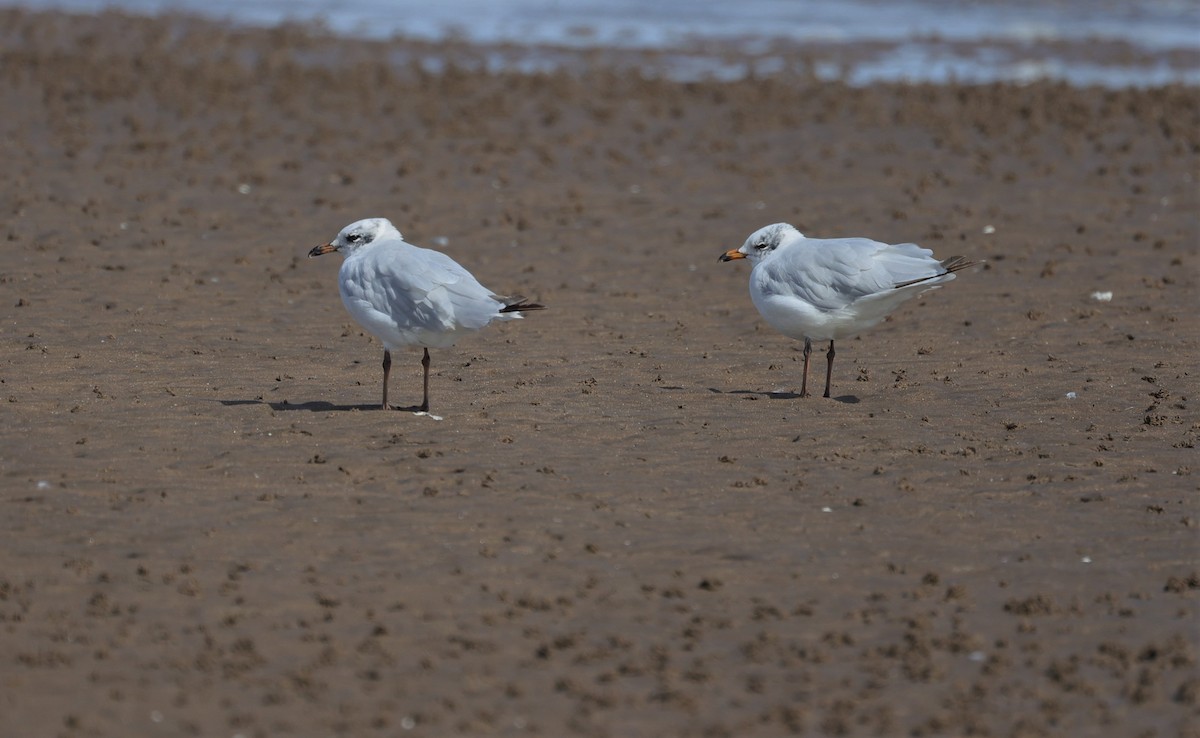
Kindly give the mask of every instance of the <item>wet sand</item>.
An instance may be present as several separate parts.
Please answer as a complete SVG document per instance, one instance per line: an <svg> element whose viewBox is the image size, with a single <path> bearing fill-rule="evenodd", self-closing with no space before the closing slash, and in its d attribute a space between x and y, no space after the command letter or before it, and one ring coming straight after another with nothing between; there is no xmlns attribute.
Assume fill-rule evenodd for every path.
<svg viewBox="0 0 1200 738"><path fill-rule="evenodd" d="M549 736L1193 736L1198 734L1197 400L1200 95L1195 88L1113 91L1056 86L843 86L794 77L683 85L601 67L547 75L487 74L463 64L436 75L382 61L411 47L328 39L296 29L248 31L191 21L1 13L10 35L0 68L3 234L0 376L0 716L26 736L532 735ZM985 266L905 306L878 329L839 344L832 399L798 398L800 345L771 331L749 303L746 265L716 262L757 227L780 220L815 236L864 235L987 260ZM337 256L304 258L350 220L389 216L412 242L445 250L498 292L523 294L550 307L433 353L432 402L444 421L378 409L382 349L347 316L336 293ZM401 405L420 400L419 350L396 354L390 394Z"/></svg>

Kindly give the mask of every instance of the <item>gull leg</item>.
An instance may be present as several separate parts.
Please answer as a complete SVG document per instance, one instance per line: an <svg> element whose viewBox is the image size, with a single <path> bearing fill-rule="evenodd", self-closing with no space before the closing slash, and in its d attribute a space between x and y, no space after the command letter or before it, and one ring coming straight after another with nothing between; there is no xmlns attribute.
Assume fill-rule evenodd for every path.
<svg viewBox="0 0 1200 738"><path fill-rule="evenodd" d="M424 348L424 353L421 363L423 367L424 376L423 383L423 401L420 407L421 412L429 412L429 378L430 356L428 348Z"/></svg>
<svg viewBox="0 0 1200 738"><path fill-rule="evenodd" d="M803 353L803 360L804 358L802 385L800 393L800 397L805 397L809 396L807 390L807 382L809 366L809 360L811 352L811 339L805 338Z"/></svg>
<svg viewBox="0 0 1200 738"><path fill-rule="evenodd" d="M831 380L833 363L835 355L834 345L834 341L831 339L827 356L827 373L824 397L828 399L831 395L830 389L831 387Z"/></svg>
<svg viewBox="0 0 1200 738"><path fill-rule="evenodd" d="M383 410L389 410L388 399L388 383L391 366L391 358L390 351L385 348L382 365L383 371L383 382L382 405Z"/></svg>

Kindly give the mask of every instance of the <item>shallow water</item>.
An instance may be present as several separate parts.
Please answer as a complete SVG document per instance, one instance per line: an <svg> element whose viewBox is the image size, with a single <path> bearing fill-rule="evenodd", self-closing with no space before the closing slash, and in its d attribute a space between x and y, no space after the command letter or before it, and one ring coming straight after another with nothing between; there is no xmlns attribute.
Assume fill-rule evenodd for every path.
<svg viewBox="0 0 1200 738"><path fill-rule="evenodd" d="M743 62L730 63L726 58L730 50L759 56L755 74L781 65L769 52L781 45L805 51L838 47L833 59L819 59L811 72L824 79L842 79L854 85L882 81L951 82L1032 81L1049 77L1079 85L1142 86L1170 83L1200 84L1200 2L1175 0L1088 2L1084 0L952 3L945 0L809 0L746 0L736 3L665 1L651 4L626 0L448 0L434 4L412 0L339 0L335 2L264 0L123 0L101 3L78 0L28 0L8 5L89 13L110 7L147 15L176 10L267 27L285 22L319 23L340 34L384 38L397 35L425 40L452 38L483 44L684 51L668 73L677 78L739 78L751 72ZM526 66L550 63L545 57L525 61Z"/></svg>

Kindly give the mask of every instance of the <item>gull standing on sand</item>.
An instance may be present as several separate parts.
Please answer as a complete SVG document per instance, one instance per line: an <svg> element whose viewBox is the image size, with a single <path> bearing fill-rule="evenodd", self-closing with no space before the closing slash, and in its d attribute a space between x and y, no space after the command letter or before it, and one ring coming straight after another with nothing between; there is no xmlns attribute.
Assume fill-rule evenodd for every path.
<svg viewBox="0 0 1200 738"><path fill-rule="evenodd" d="M804 339L804 366L800 397L808 396L807 382L812 340L830 340L824 397L830 397L835 340L855 335L878 324L904 301L956 278L954 273L976 263L958 255L938 262L930 251L911 243L891 245L864 238L812 239L804 236L790 224L778 223L756 230L740 248L727 251L719 257L722 262L746 258L753 264L749 285L752 301L768 324L791 339Z"/></svg>
<svg viewBox="0 0 1200 738"><path fill-rule="evenodd" d="M344 305L353 318L384 344L382 409L388 409L388 385L392 350L409 345L423 346L424 393L419 412L425 414L429 412L429 347L450 347L464 332L480 330L494 320L522 319L522 311L544 309L542 305L525 302L524 298L499 296L483 286L464 268L445 254L408 244L391 222L382 217L356 221L342 229L333 241L310 249L309 258L336 251L342 252L345 258L339 272L339 289Z"/></svg>

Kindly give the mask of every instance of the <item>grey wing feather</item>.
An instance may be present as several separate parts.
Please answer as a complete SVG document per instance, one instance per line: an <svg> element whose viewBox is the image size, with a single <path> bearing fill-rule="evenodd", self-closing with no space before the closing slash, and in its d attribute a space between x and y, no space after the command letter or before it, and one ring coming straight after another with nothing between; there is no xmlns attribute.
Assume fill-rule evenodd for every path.
<svg viewBox="0 0 1200 738"><path fill-rule="evenodd" d="M380 259L377 263L378 277L385 286L390 302L407 305L417 326L428 329L443 328L480 329L496 316L503 305L464 268L448 256L439 252L403 244L411 251L402 259Z"/></svg>
<svg viewBox="0 0 1200 738"><path fill-rule="evenodd" d="M431 250L417 249L421 254L426 271L421 276L433 285L426 297L444 311L448 310L454 322L466 329L480 329L497 317L504 304L501 298L485 287L469 272L447 255Z"/></svg>
<svg viewBox="0 0 1200 738"><path fill-rule="evenodd" d="M850 238L824 241L815 239L805 244L807 249L795 253L787 268L800 271L803 275L798 288L798 296L820 309L832 311L843 308L861 298L890 288L893 284L876 261L877 255L886 245L866 238Z"/></svg>
<svg viewBox="0 0 1200 738"><path fill-rule="evenodd" d="M890 292L898 288L926 281L946 274L948 270L932 257L932 251L910 243L892 245L865 238L808 239L805 249L793 252L787 262L780 265L780 269L797 273L802 277L794 287L797 296L820 309L828 311L839 310L857 301Z"/></svg>

